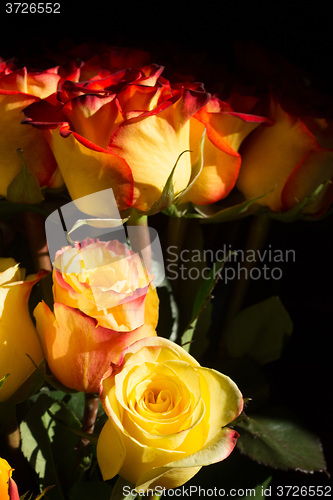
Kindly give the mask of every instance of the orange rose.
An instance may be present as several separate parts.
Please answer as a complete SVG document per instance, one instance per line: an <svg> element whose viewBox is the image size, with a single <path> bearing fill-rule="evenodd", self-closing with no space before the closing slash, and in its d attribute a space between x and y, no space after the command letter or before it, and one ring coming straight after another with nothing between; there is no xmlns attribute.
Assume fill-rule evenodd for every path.
<svg viewBox="0 0 333 500"><path fill-rule="evenodd" d="M273 212L290 210L301 202L305 202L323 184L328 181L327 186L307 205L303 208L303 212L319 214L325 211L333 200L332 180L333 176L333 141L329 142L325 134L328 125L323 119L315 128L315 120L308 120L313 129L314 133L306 126L304 121L299 118L292 116L282 109L278 102L273 99L271 101L270 114L273 124L269 125L262 125L250 135L241 151L242 159L242 164L237 182L237 186L247 199L255 198L265 194L265 196L257 200L258 204L269 207Z"/></svg>
<svg viewBox="0 0 333 500"><path fill-rule="evenodd" d="M151 280L144 269L138 255L134 254L118 241L106 242L87 240L83 244L64 248L57 253L54 265L54 281L53 292L55 301L53 314L44 302L39 303L34 312L37 330L41 339L45 356L51 371L65 386L84 392L97 392L101 378L112 362L117 362L123 349L138 339L157 335L155 329L158 319L158 299L156 291L150 284Z"/></svg>

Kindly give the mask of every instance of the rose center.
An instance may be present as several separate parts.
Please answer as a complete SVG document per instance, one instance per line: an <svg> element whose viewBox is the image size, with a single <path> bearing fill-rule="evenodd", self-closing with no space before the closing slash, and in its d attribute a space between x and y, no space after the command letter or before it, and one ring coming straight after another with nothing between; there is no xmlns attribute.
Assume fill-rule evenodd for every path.
<svg viewBox="0 0 333 500"><path fill-rule="evenodd" d="M144 394L143 399L144 404L148 410L158 413L163 413L169 411L173 406L173 398L170 390L166 389L159 390L155 388L156 389L147 389Z"/></svg>

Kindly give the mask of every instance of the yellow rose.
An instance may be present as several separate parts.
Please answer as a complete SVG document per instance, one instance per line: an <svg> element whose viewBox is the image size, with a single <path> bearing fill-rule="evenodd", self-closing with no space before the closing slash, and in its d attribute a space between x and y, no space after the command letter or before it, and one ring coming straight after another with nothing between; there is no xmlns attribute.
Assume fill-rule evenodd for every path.
<svg viewBox="0 0 333 500"><path fill-rule="evenodd" d="M56 254L53 278L54 312L42 301L34 310L37 329L41 339L46 360L52 373L67 387L85 392L98 392L100 381L110 364L118 361L123 349L139 339L157 335L155 330L158 319L158 298L156 290L150 283L151 279L145 270L139 257L118 241L105 242L86 239L82 244L72 247L65 247Z"/></svg>
<svg viewBox="0 0 333 500"><path fill-rule="evenodd" d="M212 369L201 367L198 362L181 347L167 339L156 337L138 341L125 350L119 366L111 368L101 382L101 401L109 418L102 430L97 445L97 458L104 480L108 480L118 474L135 485L137 491L141 492L156 487L174 488L182 485L197 473L202 466L218 462L226 458L234 448L238 436L237 432L225 426L236 418L242 410L243 402L241 393L234 382L226 376Z"/></svg>
<svg viewBox="0 0 333 500"><path fill-rule="evenodd" d="M34 362L37 366L43 359L42 349L34 326L29 313L28 302L32 286L46 273L40 272L36 275L30 276L24 282L24 272L14 260L1 258L0 263L0 336L1 340L0 355L0 380L3 384L0 390L0 402L5 401L13 395L35 370Z"/></svg>

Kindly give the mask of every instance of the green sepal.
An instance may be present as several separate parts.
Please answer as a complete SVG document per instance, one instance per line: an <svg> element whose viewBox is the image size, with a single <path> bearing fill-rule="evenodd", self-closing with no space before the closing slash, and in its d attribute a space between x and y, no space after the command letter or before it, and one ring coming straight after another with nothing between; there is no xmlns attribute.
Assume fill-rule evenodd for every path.
<svg viewBox="0 0 333 500"><path fill-rule="evenodd" d="M37 179L31 171L28 168L25 163L22 156L22 150L18 148L17 152L21 160L22 164L21 170L15 177L9 185L7 189L7 193L6 197L8 201L16 203L31 204L33 205L42 202L44 199Z"/></svg>
<svg viewBox="0 0 333 500"><path fill-rule="evenodd" d="M153 215L157 213L161 212L167 209L174 203L175 199L175 195L173 185L173 177L177 166L180 159L183 154L190 152L189 150L184 150L178 157L173 167L159 198L152 206L149 211L145 212L147 216L148 215Z"/></svg>
<svg viewBox="0 0 333 500"><path fill-rule="evenodd" d="M110 500L134 500L137 496L137 494L131 495L133 494L125 495L124 494L124 488L127 487L129 488L131 492L135 490L135 485L132 483L119 476L114 486L112 494Z"/></svg>
<svg viewBox="0 0 333 500"><path fill-rule="evenodd" d="M7 373L7 374L3 376L0 380L0 391L3 386L7 378L9 377L10 373Z"/></svg>
<svg viewBox="0 0 333 500"><path fill-rule="evenodd" d="M269 214L271 218L278 220L282 222L292 222L296 221L301 218L307 220L316 220L319 218L309 213L303 213L303 210L318 196L326 186L333 181L328 180L317 187L313 193L309 196L304 198L304 200L300 202L291 209L285 212L277 212L277 213L269 211Z"/></svg>

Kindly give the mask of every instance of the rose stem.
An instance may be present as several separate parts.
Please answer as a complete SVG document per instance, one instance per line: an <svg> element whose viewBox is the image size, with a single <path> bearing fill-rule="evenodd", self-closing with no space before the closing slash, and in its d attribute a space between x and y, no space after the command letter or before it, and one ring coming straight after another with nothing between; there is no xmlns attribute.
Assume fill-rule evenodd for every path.
<svg viewBox="0 0 333 500"><path fill-rule="evenodd" d="M97 394L93 393L85 393L85 403L83 419L81 431L87 434L93 434L97 416L99 404L99 398ZM77 448L76 458L75 465L75 472L80 465L80 464L85 452L90 444L90 440L81 436Z"/></svg>
<svg viewBox="0 0 333 500"><path fill-rule="evenodd" d="M132 248L133 251L138 253L142 258L145 264L147 271L150 272L151 270L151 243L149 230L148 225L148 216L140 214L133 210L130 218L127 222L127 226L136 226L140 227L140 230L131 233L130 227L128 231Z"/></svg>
<svg viewBox="0 0 333 500"><path fill-rule="evenodd" d="M223 333L228 327L231 321L240 311L246 295L250 282L248 276L252 268L255 266L256 262L251 260L245 259L245 262L242 262L242 267L246 268L246 272L241 274L241 278L236 281L229 301L222 331L222 337L220 345L220 354L224 356L226 348ZM270 228L271 218L265 214L263 215L254 215L250 225L247 239L244 250L244 254L245 256L248 250L254 250L256 253L262 249L266 241Z"/></svg>
<svg viewBox="0 0 333 500"><path fill-rule="evenodd" d="M89 434L93 433L96 421L98 410L99 402L99 398L97 394L91 393L85 393L85 405L84 414L83 418L82 431ZM89 440L84 438L80 438L84 447L89 444Z"/></svg>
<svg viewBox="0 0 333 500"><path fill-rule="evenodd" d="M168 223L167 234L167 249L172 249L172 253L177 254L177 258L175 263L177 264L177 269L181 262L181 257L180 259L182 249L186 240L189 224L190 223L189 219L184 218L180 217L177 218L173 217L169 217ZM174 279L176 280L172 280L173 293L177 296L179 285L178 279Z"/></svg>
<svg viewBox="0 0 333 500"><path fill-rule="evenodd" d="M29 245L36 271L43 269L50 272L53 270L48 251L45 229L45 220L44 216L36 212L24 212L24 224ZM51 274L41 280L40 284L44 301L51 307L53 302L51 283Z"/></svg>

